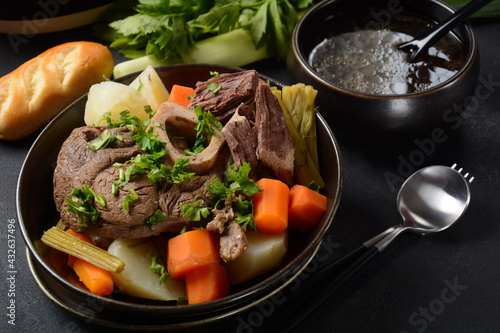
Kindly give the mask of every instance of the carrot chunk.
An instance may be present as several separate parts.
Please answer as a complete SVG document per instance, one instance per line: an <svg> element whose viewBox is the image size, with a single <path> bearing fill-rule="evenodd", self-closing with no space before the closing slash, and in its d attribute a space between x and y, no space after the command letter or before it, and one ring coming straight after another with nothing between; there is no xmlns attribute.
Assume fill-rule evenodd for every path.
<svg viewBox="0 0 500 333"><path fill-rule="evenodd" d="M227 296L229 293L229 287L230 285L226 267L219 264L206 264L208 265L201 266L191 270L186 274L185 278L187 299L188 299L188 304L195 304L202 303L218 299Z"/></svg>
<svg viewBox="0 0 500 333"><path fill-rule="evenodd" d="M326 210L327 202L327 197L302 185L294 185L290 190L289 217L288 224L289 222L289 227L303 232L307 231L314 227L320 220Z"/></svg>
<svg viewBox="0 0 500 333"><path fill-rule="evenodd" d="M73 269L78 276L80 280L91 293L101 296L106 296L112 293L114 287L114 283L111 274L107 271L101 268L87 262L79 258L75 258L73 265Z"/></svg>
<svg viewBox="0 0 500 333"><path fill-rule="evenodd" d="M74 270L80 280L91 293L101 296L106 296L112 293L114 286L114 282L111 273L86 261L75 257L69 254L67 264ZM94 242L88 237L82 234L77 233L69 228L66 232L80 239L81 240L94 245Z"/></svg>
<svg viewBox="0 0 500 333"><path fill-rule="evenodd" d="M253 197L254 211L254 220L258 230L261 232L269 234L278 234L287 229L288 221L289 187L284 183L276 179L262 178L257 183L258 185L263 191Z"/></svg>
<svg viewBox="0 0 500 333"><path fill-rule="evenodd" d="M219 248L217 239L213 233L205 229L198 229L183 233L173 238L169 239L167 246L167 269L170 275L174 279L180 279L184 278L187 272L197 267L220 262Z"/></svg>
<svg viewBox="0 0 500 333"><path fill-rule="evenodd" d="M195 92L193 88L179 85L173 85L169 95L168 101L176 103L187 107L188 106L190 102L190 98Z"/></svg>

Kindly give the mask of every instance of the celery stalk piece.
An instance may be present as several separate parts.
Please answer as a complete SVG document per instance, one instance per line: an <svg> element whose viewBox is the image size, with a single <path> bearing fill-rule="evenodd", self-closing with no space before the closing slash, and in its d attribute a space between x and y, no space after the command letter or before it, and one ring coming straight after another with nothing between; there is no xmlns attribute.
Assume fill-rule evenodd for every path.
<svg viewBox="0 0 500 333"><path fill-rule="evenodd" d="M201 63L240 67L270 57L265 47L257 49L249 32L244 29L235 29L235 30L197 42L192 49L190 53L190 58L196 63Z"/></svg>
<svg viewBox="0 0 500 333"><path fill-rule="evenodd" d="M113 73L114 79L133 73L138 72L142 72L146 68L151 65L153 67L157 67L165 65L168 65L168 63L159 61L150 56L141 57L125 61L114 66Z"/></svg>
<svg viewBox="0 0 500 333"><path fill-rule="evenodd" d="M41 239L44 244L58 250L86 261L111 272L118 272L122 271L125 265L123 261L117 257L98 247L81 240L78 238L56 227L53 227L44 233Z"/></svg>
<svg viewBox="0 0 500 333"><path fill-rule="evenodd" d="M249 32L244 29L236 29L227 33L212 37L206 39L195 43L189 54L192 63L200 63L240 67L269 57L269 53L265 47L257 49ZM157 60L148 55L140 58L130 60L117 64L114 68L113 74L115 79L128 74L144 70L149 65L156 67L164 65L171 65L181 63L181 61L165 61Z"/></svg>

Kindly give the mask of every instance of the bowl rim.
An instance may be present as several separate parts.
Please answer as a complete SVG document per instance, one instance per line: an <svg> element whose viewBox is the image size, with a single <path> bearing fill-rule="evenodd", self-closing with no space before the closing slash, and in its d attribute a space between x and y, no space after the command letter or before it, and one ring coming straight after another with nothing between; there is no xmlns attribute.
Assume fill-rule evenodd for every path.
<svg viewBox="0 0 500 333"><path fill-rule="evenodd" d="M465 39L470 41L470 47L465 60L464 64L459 71L445 81L427 89L421 91L403 94L388 94L380 95L361 92L341 86L324 78L315 71L311 66L301 50L299 36L302 29L310 22L317 22L311 18L321 12L342 0L326 0L317 4L303 15L297 24L293 32L291 51L293 55L307 72L312 77L323 85L340 93L345 94L359 98L371 100L375 99L384 100L389 100L401 98L415 98L420 97L434 93L454 83L467 73L477 60L478 56L478 42L471 25L467 20L456 28L462 27L465 32ZM448 11L450 15L456 11L452 6L439 0L425 0L432 4ZM371 3L376 5L378 3Z"/></svg>
<svg viewBox="0 0 500 333"><path fill-rule="evenodd" d="M89 297L119 308L130 310L135 310L139 307L151 311L163 311L167 309L172 316L180 316L181 319L192 320L191 316L186 310L201 313L211 313L210 308L216 306L219 312L223 311L232 306L239 306L231 311L231 315L243 311L240 305L248 298L256 298L261 292L261 288L268 288L275 287L276 292L286 287L307 265L312 258L311 253L315 253L323 238L330 227L339 205L343 184L343 165L338 144L332 131L322 116L316 111L316 117L330 139L337 160L335 161L338 174L335 178L336 187L330 201L331 208L325 220L325 224L311 243L306 245L302 251L291 261L268 277L244 289L238 291L226 297L210 302L179 307L173 305L133 303L94 295L75 286L58 274L43 258L32 241L27 229L23 216L22 208L23 204L21 199L23 188L22 184L27 164L34 151L38 150L43 138L47 136L58 121L71 111L74 106L87 99L87 93L63 109L40 133L32 145L21 167L16 189L16 209L22 235L27 247L27 251L46 273L73 292L84 297ZM218 65L200 64L185 64L156 67L157 71L181 70L193 67L200 69L215 70L230 72L247 70L242 68ZM259 77L272 83L282 87L283 84L265 75L259 73ZM141 71L118 78L118 82L125 81L136 77ZM222 313L215 320L221 319L227 316ZM258 301L268 298L258 297Z"/></svg>

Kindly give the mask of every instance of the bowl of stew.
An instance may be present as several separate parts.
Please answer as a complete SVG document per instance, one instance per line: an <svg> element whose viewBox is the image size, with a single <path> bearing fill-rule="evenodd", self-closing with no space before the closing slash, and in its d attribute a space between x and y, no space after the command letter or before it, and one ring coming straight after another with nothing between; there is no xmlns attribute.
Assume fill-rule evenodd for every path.
<svg viewBox="0 0 500 333"><path fill-rule="evenodd" d="M73 130L84 125L84 110L89 95L85 95L63 110L41 133L30 150L22 168L18 183L17 194L17 208L22 233L28 248L28 260L31 272L38 285L47 297L60 307L76 316L96 324L126 329L148 330L153 329L174 329L197 326L213 322L241 312L271 297L292 282L305 268L317 251L323 237L331 225L339 203L342 187L342 165L340 153L334 134L321 115L316 114L317 137L319 165L325 184L321 191L327 198L326 210L317 225L307 232L288 230L288 250L279 266L251 280L230 286L229 295L219 299L199 304L181 305L175 302L161 301L129 296L117 290L108 296L99 296L91 293L79 283L77 277L61 273L51 260L49 250L40 240L45 231L54 226L61 217L55 207L53 179L60 149ZM215 73L235 73L243 69L214 65L175 65L155 69L168 91L176 84L195 88L197 82L207 80ZM264 75L259 75L260 80L281 90L284 85ZM117 79L119 83L129 84L137 77L138 73Z"/></svg>
<svg viewBox="0 0 500 333"><path fill-rule="evenodd" d="M332 0L322 2L306 13L299 22L294 32L292 47L287 60L289 72L295 80L311 84L321 92L318 98L319 111L338 135L355 141L395 141L409 139L428 134L450 122L457 114L453 104L467 104L467 96L473 96L479 73L478 45L472 28L467 22L460 25L436 43L415 62L409 62L407 53L397 49L397 45L417 37L454 12L453 8L438 0L410 1L359 1Z"/></svg>

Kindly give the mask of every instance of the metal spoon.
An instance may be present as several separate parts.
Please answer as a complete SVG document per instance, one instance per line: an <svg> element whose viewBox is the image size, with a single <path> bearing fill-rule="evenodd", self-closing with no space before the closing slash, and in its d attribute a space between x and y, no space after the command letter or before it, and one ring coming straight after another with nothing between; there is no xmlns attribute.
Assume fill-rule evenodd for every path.
<svg viewBox="0 0 500 333"><path fill-rule="evenodd" d="M414 61L431 46L436 42L459 24L475 13L484 6L493 1L494 0L472 0L449 17L424 34L408 42L403 43L397 46L400 49L406 52L410 53L408 60L410 62Z"/></svg>
<svg viewBox="0 0 500 333"><path fill-rule="evenodd" d="M286 323L281 322L281 325L288 325L286 329L291 329L331 295L337 289L370 260L384 249L402 232L407 230L424 235L445 230L455 223L463 214L468 206L470 199L470 190L468 184L473 178L467 179L470 174L462 175L461 170L455 170L456 164L451 167L444 166L431 166L419 170L409 177L403 184L397 198L398 209L404 223L390 228L366 242L361 246L321 269L309 278L306 285L294 292L287 300L294 299L300 304L300 308L292 313L287 308ZM342 266L347 266L341 273L335 274L336 269Z"/></svg>

